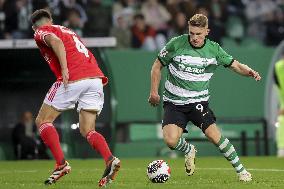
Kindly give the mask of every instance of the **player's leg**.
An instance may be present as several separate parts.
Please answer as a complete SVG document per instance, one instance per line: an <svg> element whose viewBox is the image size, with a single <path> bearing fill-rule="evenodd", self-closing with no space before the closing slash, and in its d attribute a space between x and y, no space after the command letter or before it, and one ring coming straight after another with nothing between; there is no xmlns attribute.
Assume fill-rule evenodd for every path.
<svg viewBox="0 0 284 189"><path fill-rule="evenodd" d="M107 164L107 162L113 158L113 156L104 137L99 133L95 131L95 124L97 112L96 111L86 110L81 109L80 113L79 114L79 119L80 133L81 133L83 137L85 137L91 146L103 157L106 164Z"/></svg>
<svg viewBox="0 0 284 189"><path fill-rule="evenodd" d="M182 137L183 129L174 124L170 124L163 126L163 135L164 141L170 149L180 151L185 153L186 155L190 150L190 144L187 142L186 142L185 138Z"/></svg>
<svg viewBox="0 0 284 189"><path fill-rule="evenodd" d="M171 150L176 150L184 153L185 157L185 170L187 175L189 176L193 175L193 174L195 170L195 159L196 151L195 147L191 144L188 143L184 137L182 137L183 129L174 124L168 124L163 127L163 135L165 143L166 143Z"/></svg>
<svg viewBox="0 0 284 189"><path fill-rule="evenodd" d="M199 127L211 142L216 145L223 154L228 161L232 164L236 171L239 175L239 179L243 181L249 181L252 179L250 173L247 172L241 163L233 145L229 142L229 140L221 135L221 133L215 123L217 121L213 112L209 107L208 103L207 102L203 102L201 103L196 103L193 108L191 114L191 120L195 125Z"/></svg>
<svg viewBox="0 0 284 189"><path fill-rule="evenodd" d="M251 181L252 179L252 177L250 173L246 171L246 170L241 162L235 149L228 139L223 136L218 128L215 123L208 126L208 127L204 132L208 139L219 148L220 151L224 156L231 164L235 169L239 177L239 180L242 181Z"/></svg>
<svg viewBox="0 0 284 189"><path fill-rule="evenodd" d="M85 137L89 143L97 152L101 154L104 159L106 164L106 168L101 180L99 182L99 187L105 186L113 181L120 167L120 160L113 156L105 139L101 134L95 131L95 126L96 116L99 114L103 107L104 99L103 87L101 79L90 79L82 81L87 87L87 89L84 93L83 92L78 100L79 123L81 134Z"/></svg>
<svg viewBox="0 0 284 189"><path fill-rule="evenodd" d="M46 145L50 150L53 156L56 161L56 167L52 174L50 176L45 182L45 184L50 184L55 183L58 179L64 175L69 173L71 171L71 167L70 167L68 162L66 161L65 160L63 152L61 148L60 143L59 136L53 124L53 122L60 114L60 112L55 109L47 104L43 103L38 114L35 122L39 130L40 135L42 139Z"/></svg>
<svg viewBox="0 0 284 189"><path fill-rule="evenodd" d="M180 151L184 153L185 155L185 168L186 172L189 176L193 174L195 169L195 155L196 151L194 146L193 145L188 143L186 140L182 135L184 130L185 130L188 120L187 115L184 113L187 111L187 107L178 107L171 103L165 102L163 107L164 109L164 116L162 125L163 127L163 137L165 142L170 149Z"/></svg>
<svg viewBox="0 0 284 189"><path fill-rule="evenodd" d="M79 116L79 122L81 135L85 137L89 143L104 159L106 166L106 168L99 183L99 187L105 186L110 183L114 180L116 175L120 168L120 160L116 157L113 156L105 139L101 134L95 131L95 123L97 111L83 110L81 109Z"/></svg>
<svg viewBox="0 0 284 189"><path fill-rule="evenodd" d="M73 109L75 106L74 101L75 103L77 99L81 92L81 90L76 83L68 84L67 89L64 87L62 82L59 81L54 83L44 99L44 102L40 110L36 119L36 124L39 130L40 135L42 139L47 146L51 151L56 161L55 169L50 176L45 182L45 184L52 184L56 182L60 178L71 171L71 167L67 161L65 161L64 155L62 150L60 144L59 136L53 124L54 120L60 115L61 111L68 109Z"/></svg>
<svg viewBox="0 0 284 189"><path fill-rule="evenodd" d="M52 107L44 103L43 103L36 118L35 122L39 131L39 133L42 139L48 148L50 149L53 156L56 161L57 164L60 165L65 163L64 155L62 150L60 146L59 136L53 124L54 120L60 115L60 112L56 110Z"/></svg>

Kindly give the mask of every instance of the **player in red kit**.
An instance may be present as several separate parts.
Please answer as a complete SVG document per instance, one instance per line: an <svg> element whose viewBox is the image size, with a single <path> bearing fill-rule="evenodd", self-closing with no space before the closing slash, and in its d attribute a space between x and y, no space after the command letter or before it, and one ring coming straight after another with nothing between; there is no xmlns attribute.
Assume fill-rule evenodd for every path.
<svg viewBox="0 0 284 189"><path fill-rule="evenodd" d="M67 174L71 171L71 167L64 157L60 144L58 134L53 124L54 120L59 116L62 111L75 108L75 104L78 103L78 107L80 132L86 138L89 143L97 152L101 154L105 161L106 165L105 171L99 183L100 187L105 186L114 180L114 178L120 167L120 160L113 156L104 137L99 133L95 131L95 121L97 116L102 111L104 100L103 85L106 85L108 80L104 75L98 66L95 58L91 52L85 47L78 36L72 31L65 27L58 25L53 25L51 15L47 10L41 9L35 11L31 17L32 27L35 32L34 38L41 53L47 62L57 79L47 94L36 119L36 124L39 130L40 135L44 142L49 148L56 162L55 170L45 182L45 184L54 184L58 179Z"/></svg>

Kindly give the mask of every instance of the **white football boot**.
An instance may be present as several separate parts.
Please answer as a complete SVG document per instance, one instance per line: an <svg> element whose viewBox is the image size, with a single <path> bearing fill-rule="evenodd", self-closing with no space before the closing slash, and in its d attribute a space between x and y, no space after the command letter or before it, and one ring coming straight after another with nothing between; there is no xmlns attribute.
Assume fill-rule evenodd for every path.
<svg viewBox="0 0 284 189"><path fill-rule="evenodd" d="M238 173L239 181L248 182L252 181L252 176L249 172L245 171L244 171L240 173Z"/></svg>
<svg viewBox="0 0 284 189"><path fill-rule="evenodd" d="M187 154L185 154L185 170L187 175L189 176L193 175L193 174L195 170L195 158L197 150L195 148L191 143L190 145L191 149L189 153Z"/></svg>
<svg viewBox="0 0 284 189"><path fill-rule="evenodd" d="M121 166L121 162L120 161L117 157L113 157L112 160L110 160L107 164L106 168L102 177L99 182L99 187L105 187L113 181L114 181L115 178Z"/></svg>

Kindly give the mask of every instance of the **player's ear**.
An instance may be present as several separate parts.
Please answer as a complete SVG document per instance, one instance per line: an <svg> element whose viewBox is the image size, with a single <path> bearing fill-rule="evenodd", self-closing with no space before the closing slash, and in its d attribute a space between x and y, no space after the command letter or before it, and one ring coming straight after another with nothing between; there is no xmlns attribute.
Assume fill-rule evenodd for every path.
<svg viewBox="0 0 284 189"><path fill-rule="evenodd" d="M208 35L210 31L211 30L207 28L206 31L207 36Z"/></svg>
<svg viewBox="0 0 284 189"><path fill-rule="evenodd" d="M36 27L33 25L32 27L33 31L36 31Z"/></svg>

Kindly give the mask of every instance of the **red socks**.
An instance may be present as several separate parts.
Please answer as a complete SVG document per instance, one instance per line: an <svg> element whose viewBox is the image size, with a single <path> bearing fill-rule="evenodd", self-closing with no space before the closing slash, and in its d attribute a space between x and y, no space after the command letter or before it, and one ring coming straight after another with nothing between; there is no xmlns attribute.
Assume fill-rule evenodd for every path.
<svg viewBox="0 0 284 189"><path fill-rule="evenodd" d="M45 123L40 126L39 131L41 137L44 142L51 151L52 154L56 161L57 165L61 165L65 163L64 155L60 145L59 137L57 132L52 123Z"/></svg>
<svg viewBox="0 0 284 189"><path fill-rule="evenodd" d="M58 134L52 123L45 123L40 126L39 131L41 138L51 151L52 154L56 161L57 165L63 165L65 161L63 152L61 148ZM97 152L101 154L101 155L104 159L106 163L112 158L112 154L104 137L99 133L93 130L88 133L86 137L89 143Z"/></svg>
<svg viewBox="0 0 284 189"><path fill-rule="evenodd" d="M92 147L99 153L101 154L101 155L104 159L106 163L112 158L112 154L104 137L99 133L93 130L86 135L87 140Z"/></svg>

